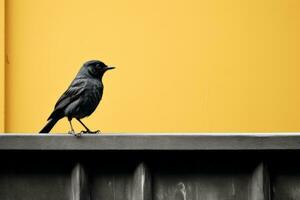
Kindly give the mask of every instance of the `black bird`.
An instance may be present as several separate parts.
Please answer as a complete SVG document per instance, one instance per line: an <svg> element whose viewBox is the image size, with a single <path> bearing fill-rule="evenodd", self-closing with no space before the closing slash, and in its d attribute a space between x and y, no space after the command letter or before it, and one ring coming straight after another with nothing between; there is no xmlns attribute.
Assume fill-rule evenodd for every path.
<svg viewBox="0 0 300 200"><path fill-rule="evenodd" d="M71 121L73 117L78 120L86 130L81 132L85 133L97 133L101 131L91 131L80 119L88 116L92 114L98 105L102 97L103 93L103 87L102 78L104 74L107 70L114 69L114 67L109 67L102 62L98 60L92 60L83 64L83 65L69 87L59 99L56 104L54 110L49 117L47 123L40 133L49 133L58 120L64 117L67 117L70 124L71 130L69 133L75 134Z"/></svg>

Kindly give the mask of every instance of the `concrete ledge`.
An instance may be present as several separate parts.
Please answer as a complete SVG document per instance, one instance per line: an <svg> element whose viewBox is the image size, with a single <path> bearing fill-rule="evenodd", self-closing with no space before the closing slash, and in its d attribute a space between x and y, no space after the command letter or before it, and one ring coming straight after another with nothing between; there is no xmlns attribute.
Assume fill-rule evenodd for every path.
<svg viewBox="0 0 300 200"><path fill-rule="evenodd" d="M0 134L0 150L300 150L300 133L257 133L253 134L247 133L225 134L216 134L212 133L206 134L183 134L113 134L91 135L86 135L78 137L62 134L49 134L45 135L33 134Z"/></svg>

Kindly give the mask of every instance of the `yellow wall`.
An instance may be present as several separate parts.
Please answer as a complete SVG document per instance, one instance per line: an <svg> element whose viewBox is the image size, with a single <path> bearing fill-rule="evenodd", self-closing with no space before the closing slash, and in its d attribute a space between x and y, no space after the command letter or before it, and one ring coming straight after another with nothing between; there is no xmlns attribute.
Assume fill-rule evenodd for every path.
<svg viewBox="0 0 300 200"><path fill-rule="evenodd" d="M105 132L196 132L219 131L223 132L276 131L300 131L300 1L296 0L168 0L86 0L82 1L66 0L8 0L6 10L7 28L6 26L8 63L6 67L6 132L37 132L44 124L56 101L69 84L84 61L97 58L117 67L115 71L108 72L104 78L105 92L101 105L91 117L84 120L91 128L98 128ZM54 132L66 132L69 128L65 118L55 127Z"/></svg>

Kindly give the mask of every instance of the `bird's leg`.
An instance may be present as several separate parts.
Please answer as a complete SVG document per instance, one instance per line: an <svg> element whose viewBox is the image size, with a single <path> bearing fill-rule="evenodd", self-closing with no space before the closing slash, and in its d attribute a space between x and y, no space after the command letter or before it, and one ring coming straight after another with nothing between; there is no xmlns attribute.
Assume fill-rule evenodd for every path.
<svg viewBox="0 0 300 200"><path fill-rule="evenodd" d="M89 133L93 134L97 133L101 133L100 130L92 131L83 123L80 119L76 118L86 130L87 131L80 131L83 133Z"/></svg>
<svg viewBox="0 0 300 200"><path fill-rule="evenodd" d="M68 118L68 119L71 129L68 133L72 135L79 136L80 136L80 133L76 134L73 127L71 122L72 118Z"/></svg>
<svg viewBox="0 0 300 200"><path fill-rule="evenodd" d="M75 132L72 125L71 120L73 119L69 118L68 119L70 126L71 130L67 133L72 134L76 133Z"/></svg>

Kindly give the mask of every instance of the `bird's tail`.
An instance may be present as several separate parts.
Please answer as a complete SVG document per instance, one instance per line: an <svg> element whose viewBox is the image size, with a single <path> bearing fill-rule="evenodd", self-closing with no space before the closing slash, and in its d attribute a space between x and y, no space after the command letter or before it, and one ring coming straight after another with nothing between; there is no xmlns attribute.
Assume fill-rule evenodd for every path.
<svg viewBox="0 0 300 200"><path fill-rule="evenodd" d="M41 131L39 132L40 134L45 133L49 133L53 127L57 122L59 119L55 118L50 118L52 119L49 119L47 123Z"/></svg>

